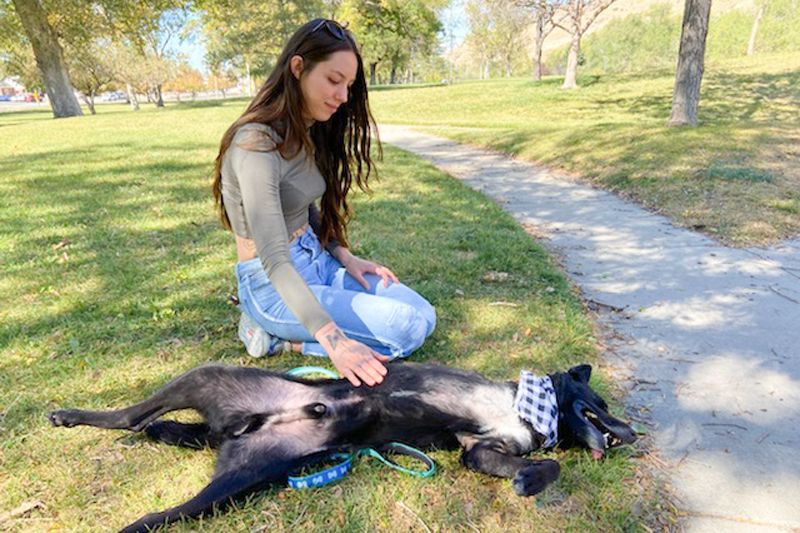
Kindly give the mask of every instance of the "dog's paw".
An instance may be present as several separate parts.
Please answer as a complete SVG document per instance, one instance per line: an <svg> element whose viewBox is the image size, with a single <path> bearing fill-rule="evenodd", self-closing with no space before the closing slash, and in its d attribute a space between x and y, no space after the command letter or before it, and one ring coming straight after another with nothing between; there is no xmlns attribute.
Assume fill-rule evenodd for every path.
<svg viewBox="0 0 800 533"><path fill-rule="evenodd" d="M65 409L53 411L48 414L48 418L52 425L58 427L62 426L68 428L77 425L78 421L78 415L79 411L74 409Z"/></svg>
<svg viewBox="0 0 800 533"><path fill-rule="evenodd" d="M512 482L516 494L520 496L532 496L542 491L549 484L556 480L560 473L560 465L555 461L551 460L535 461L518 471Z"/></svg>

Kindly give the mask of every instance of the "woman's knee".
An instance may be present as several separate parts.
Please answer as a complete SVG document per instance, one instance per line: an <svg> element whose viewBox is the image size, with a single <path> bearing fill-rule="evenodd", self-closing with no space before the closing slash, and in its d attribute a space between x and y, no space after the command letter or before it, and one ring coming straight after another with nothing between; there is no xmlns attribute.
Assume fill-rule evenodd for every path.
<svg viewBox="0 0 800 533"><path fill-rule="evenodd" d="M418 310L425 320L427 325L426 337L430 335L434 330L436 325L436 312L434 307L428 301L423 298L423 305L419 306Z"/></svg>
<svg viewBox="0 0 800 533"><path fill-rule="evenodd" d="M395 346L394 349L399 357L404 357L409 355L415 350L422 346L422 345L432 329L429 317L425 316L425 313L410 305L406 304L398 303L395 309L391 319L388 323L389 328L388 336L394 339ZM435 312L432 319L435 321Z"/></svg>

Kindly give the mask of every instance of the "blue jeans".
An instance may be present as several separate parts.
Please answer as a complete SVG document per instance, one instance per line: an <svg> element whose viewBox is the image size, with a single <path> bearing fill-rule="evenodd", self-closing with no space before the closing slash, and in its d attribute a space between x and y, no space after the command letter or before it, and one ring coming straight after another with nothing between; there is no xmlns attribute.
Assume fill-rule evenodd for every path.
<svg viewBox="0 0 800 533"><path fill-rule="evenodd" d="M290 253L294 266L333 321L348 337L366 344L379 353L393 357L405 357L421 346L434 329L436 320L435 310L431 304L416 292L401 283L391 283L386 288L379 276L368 274L369 290L365 288L344 269L339 261L322 248L314 232L310 228L290 245ZM309 355L328 356L324 349L286 306L270 282L258 258L237 263L238 297L243 310L249 314L272 336L295 342L302 342L302 352Z"/></svg>

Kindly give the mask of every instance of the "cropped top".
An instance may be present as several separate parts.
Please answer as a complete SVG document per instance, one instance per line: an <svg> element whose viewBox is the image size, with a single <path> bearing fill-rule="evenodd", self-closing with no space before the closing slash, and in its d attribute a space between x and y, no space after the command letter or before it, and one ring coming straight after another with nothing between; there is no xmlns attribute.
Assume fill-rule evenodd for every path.
<svg viewBox="0 0 800 533"><path fill-rule="evenodd" d="M224 155L221 170L221 187L224 206L234 232L237 236L254 240L258 256L270 281L288 308L312 335L331 319L293 265L289 250L289 236L309 222L315 231L319 232L319 213L314 202L325 192L326 184L314 161L302 148L294 158L286 160L275 147L283 140L276 131L263 124L251 123L240 127ZM332 250L337 244L332 242L327 249Z"/></svg>

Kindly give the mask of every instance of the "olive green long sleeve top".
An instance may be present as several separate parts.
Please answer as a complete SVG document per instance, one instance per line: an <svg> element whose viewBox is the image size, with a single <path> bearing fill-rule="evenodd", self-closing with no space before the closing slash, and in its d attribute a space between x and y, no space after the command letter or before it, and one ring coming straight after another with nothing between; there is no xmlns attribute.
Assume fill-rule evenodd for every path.
<svg viewBox="0 0 800 533"><path fill-rule="evenodd" d="M273 129L263 124L251 123L239 128L223 158L221 173L222 194L224 206L234 232L237 236L254 240L258 256L270 281L288 308L312 335L331 319L293 265L289 249L289 236L308 223L317 224L318 218L315 202L325 192L326 184L313 159L302 149L290 160L284 159L275 146L283 140Z"/></svg>

